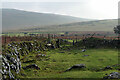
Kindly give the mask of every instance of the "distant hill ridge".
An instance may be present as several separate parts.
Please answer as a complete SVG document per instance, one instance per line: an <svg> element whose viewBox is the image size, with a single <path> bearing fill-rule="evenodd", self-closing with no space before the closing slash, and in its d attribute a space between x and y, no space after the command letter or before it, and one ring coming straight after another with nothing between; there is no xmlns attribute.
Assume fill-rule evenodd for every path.
<svg viewBox="0 0 120 80"><path fill-rule="evenodd" d="M37 26L42 26L55 25L69 23L77 22L86 21L90 21L90 19L79 18L70 16L59 15L53 14L42 13L30 12L21 10L11 9L2 9L2 21L3 31L6 30L12 30L19 29L27 27L27 28Z"/></svg>

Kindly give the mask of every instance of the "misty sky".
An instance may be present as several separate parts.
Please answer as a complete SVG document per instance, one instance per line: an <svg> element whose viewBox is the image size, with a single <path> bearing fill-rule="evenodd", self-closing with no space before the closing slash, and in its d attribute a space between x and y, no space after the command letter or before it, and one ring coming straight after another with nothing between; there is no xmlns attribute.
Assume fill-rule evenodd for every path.
<svg viewBox="0 0 120 80"><path fill-rule="evenodd" d="M11 8L24 10L29 11L31 11L45 13L52 13L64 15L68 15L82 18L97 19L117 19L118 17L118 1L120 0L58 0L60 1L56 0L43 0L45 1L41 0L6 0L2 1L2 7L5 8Z"/></svg>

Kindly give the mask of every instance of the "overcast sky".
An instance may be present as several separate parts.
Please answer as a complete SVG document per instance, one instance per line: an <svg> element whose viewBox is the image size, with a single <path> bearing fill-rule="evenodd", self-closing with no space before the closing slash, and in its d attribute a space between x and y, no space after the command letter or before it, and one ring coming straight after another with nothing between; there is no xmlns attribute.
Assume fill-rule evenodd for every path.
<svg viewBox="0 0 120 80"><path fill-rule="evenodd" d="M117 19L118 17L118 1L120 0L3 0L2 3L2 7L5 8L11 8L24 10L37 12L48 13L52 13L64 15L68 15L82 18L97 19Z"/></svg>

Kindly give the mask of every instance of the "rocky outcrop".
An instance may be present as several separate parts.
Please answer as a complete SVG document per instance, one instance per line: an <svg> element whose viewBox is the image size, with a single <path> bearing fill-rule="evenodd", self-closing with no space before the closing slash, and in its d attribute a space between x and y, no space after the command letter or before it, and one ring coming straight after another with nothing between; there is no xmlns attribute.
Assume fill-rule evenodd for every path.
<svg viewBox="0 0 120 80"><path fill-rule="evenodd" d="M85 64L76 64L66 70L66 71L64 72L69 71L73 69L81 69L86 68Z"/></svg>
<svg viewBox="0 0 120 80"><path fill-rule="evenodd" d="M105 79L120 79L120 73L116 72L113 72L108 75L102 78Z"/></svg>

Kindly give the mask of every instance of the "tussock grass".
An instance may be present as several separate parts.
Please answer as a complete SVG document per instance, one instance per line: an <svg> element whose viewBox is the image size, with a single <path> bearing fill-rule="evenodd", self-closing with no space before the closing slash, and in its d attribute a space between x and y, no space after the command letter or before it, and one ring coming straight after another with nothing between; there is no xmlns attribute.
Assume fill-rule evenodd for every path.
<svg viewBox="0 0 120 80"><path fill-rule="evenodd" d="M48 60L44 60L45 58L42 60L39 59L35 57L37 55L35 54L29 54L27 59L31 60L32 59L37 60L34 63L38 65L40 68L40 70L33 69L29 69L25 70L22 69L18 76L18 77L23 78L104 78L102 77L106 75L104 74L108 74L112 72L117 72L117 68L118 70L119 66L114 66L112 65L118 64L118 51L115 49L87 49L87 51L85 52L81 52L81 49L74 49L68 50L56 49L54 50L50 50L45 53L48 57L47 56ZM86 66L86 68L81 70L72 70L67 72L63 72L67 69L73 65L75 65L76 64L85 64ZM102 70L107 66L112 66L113 69L111 70ZM32 64L32 62L30 63L22 63L22 66L26 66L27 65ZM83 56L85 55L90 55L88 56ZM24 74L24 76L22 75L21 74L21 73Z"/></svg>

